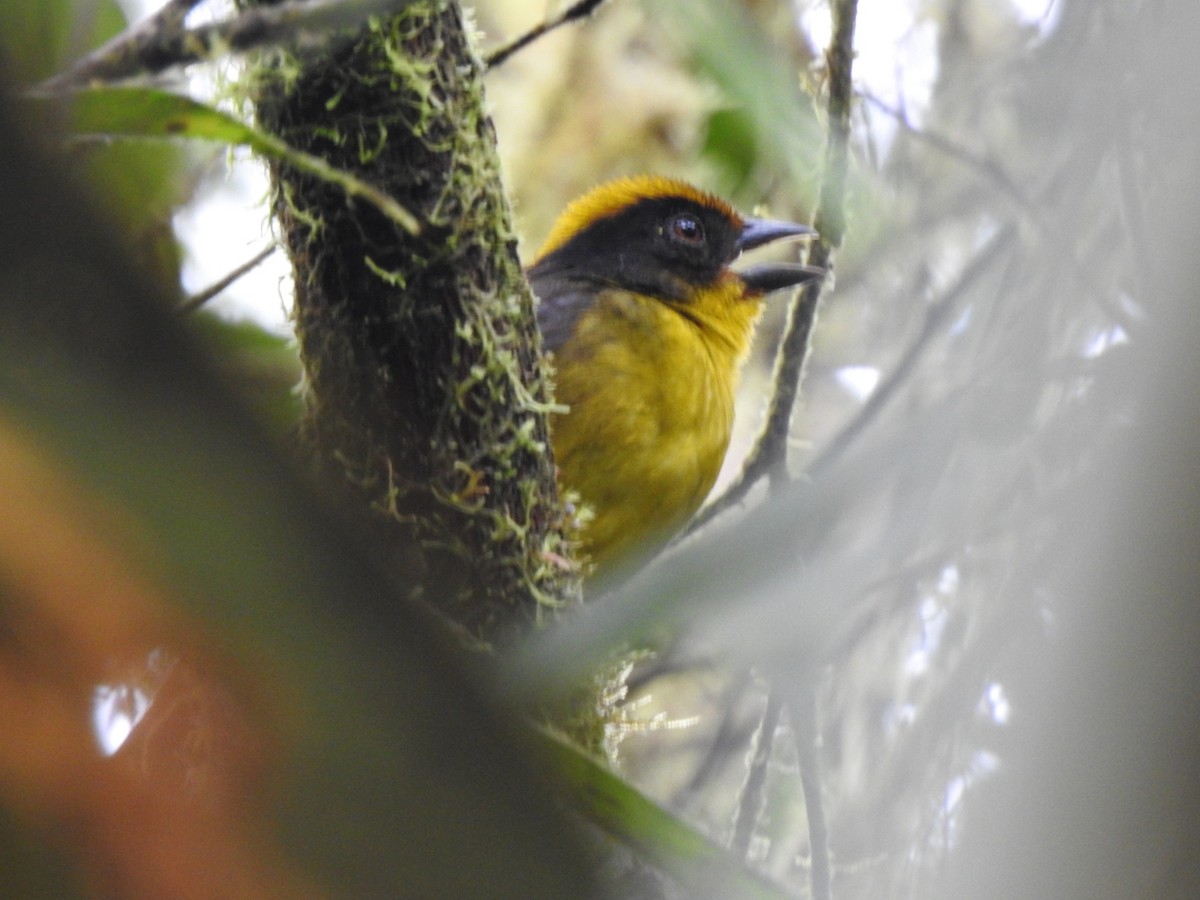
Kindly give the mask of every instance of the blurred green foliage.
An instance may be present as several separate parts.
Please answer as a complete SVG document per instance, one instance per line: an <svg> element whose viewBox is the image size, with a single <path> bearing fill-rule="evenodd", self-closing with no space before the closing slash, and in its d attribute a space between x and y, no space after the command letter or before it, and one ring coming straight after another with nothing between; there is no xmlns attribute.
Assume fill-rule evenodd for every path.
<svg viewBox="0 0 1200 900"><path fill-rule="evenodd" d="M0 48L3 52L7 77L12 83L28 85L54 75L71 62L118 34L127 25L125 15L115 0L39 0L35 2L20 0L0 0Z"/></svg>
<svg viewBox="0 0 1200 900"><path fill-rule="evenodd" d="M697 3L668 0L654 4L656 14L665 16L672 24L666 32L684 57L691 61L698 75L709 80L719 89L725 108L737 111L723 117L716 113L710 119L706 148L724 163L736 163L731 175L742 178L730 188L742 188L752 161L763 172L788 175L793 196L814 203L819 184L823 134L812 98L803 91L794 63L765 33L754 18L734 4L714 2Z"/></svg>
<svg viewBox="0 0 1200 900"><path fill-rule="evenodd" d="M11 810L0 805L0 858L6 862L0 868L0 896L14 900L33 900L37 898L54 898L58 900L70 900L83 895L74 865L62 848L52 844L44 830L20 818Z"/></svg>
<svg viewBox="0 0 1200 900"><path fill-rule="evenodd" d="M92 195L92 202L108 217L140 265L165 283L178 282L181 254L170 224L174 211L190 197L199 179L199 172L212 155L178 143L88 141L74 145L77 166L73 173ZM119 6L110 0L50 0L34 3L6 0L0 3L0 40L7 77L25 89L67 68L71 63L119 33L127 23ZM27 107L27 115L51 129L61 127L64 113L61 103L40 103Z"/></svg>
<svg viewBox="0 0 1200 900"><path fill-rule="evenodd" d="M728 184L730 193L742 193L755 167L760 164L759 133L754 124L754 120L738 107L717 109L707 118L704 141L701 151L705 156L716 163L723 178Z"/></svg>
<svg viewBox="0 0 1200 900"><path fill-rule="evenodd" d="M300 390L301 368L294 339L269 331L250 321L231 321L204 311L189 317L189 323L208 345L213 359L227 381L274 430L281 434L289 434L299 421L304 406Z"/></svg>

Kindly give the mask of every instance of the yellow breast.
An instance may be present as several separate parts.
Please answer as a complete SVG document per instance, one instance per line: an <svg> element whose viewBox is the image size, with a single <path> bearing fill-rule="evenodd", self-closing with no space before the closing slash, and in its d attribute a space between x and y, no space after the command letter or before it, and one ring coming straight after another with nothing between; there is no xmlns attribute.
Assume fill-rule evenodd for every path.
<svg viewBox="0 0 1200 900"><path fill-rule="evenodd" d="M737 377L762 305L760 300L744 298L741 283L731 276L684 304L675 305L622 290L605 290L579 319L572 336L556 353L557 399L571 411L551 418L553 440L563 486L577 491L595 515L583 533L584 551L598 566L647 554L681 528L705 500L721 468L731 434Z"/></svg>

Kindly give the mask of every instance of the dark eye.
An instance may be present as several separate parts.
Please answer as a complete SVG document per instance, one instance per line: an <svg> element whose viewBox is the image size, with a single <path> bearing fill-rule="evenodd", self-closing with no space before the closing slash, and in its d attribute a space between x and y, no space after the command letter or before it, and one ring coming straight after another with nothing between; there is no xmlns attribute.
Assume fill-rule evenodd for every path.
<svg viewBox="0 0 1200 900"><path fill-rule="evenodd" d="M705 237L703 226L695 216L688 214L680 214L671 219L669 226L669 232L672 238L686 244L693 246L698 246L704 243Z"/></svg>

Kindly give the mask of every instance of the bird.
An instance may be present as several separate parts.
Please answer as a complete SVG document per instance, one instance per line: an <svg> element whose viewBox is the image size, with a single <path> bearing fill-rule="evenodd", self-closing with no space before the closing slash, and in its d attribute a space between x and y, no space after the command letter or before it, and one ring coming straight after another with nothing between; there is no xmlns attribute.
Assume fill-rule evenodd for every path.
<svg viewBox="0 0 1200 900"><path fill-rule="evenodd" d="M635 569L679 531L700 507L717 479L731 438L736 386L767 294L823 277L823 269L792 263L765 263L737 270L730 267L742 252L784 239L813 238L815 230L803 224L742 216L726 201L679 179L645 174L601 184L569 204L556 221L526 271L535 296L543 347L554 367L556 407L548 422L561 487L579 496L584 510L576 539L591 576Z"/></svg>

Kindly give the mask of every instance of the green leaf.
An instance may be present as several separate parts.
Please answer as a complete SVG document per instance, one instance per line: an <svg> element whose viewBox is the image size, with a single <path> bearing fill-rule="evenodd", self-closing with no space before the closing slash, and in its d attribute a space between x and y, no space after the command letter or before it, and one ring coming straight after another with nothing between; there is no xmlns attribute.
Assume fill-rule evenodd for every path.
<svg viewBox="0 0 1200 900"><path fill-rule="evenodd" d="M151 88L129 87L99 87L82 90L73 95L73 128L81 134L135 137L188 137L234 144L243 144L262 150L271 140L250 126L222 111L182 95Z"/></svg>
<svg viewBox="0 0 1200 900"><path fill-rule="evenodd" d="M735 897L747 900L787 900L795 896L747 867L743 861L649 799L617 775L572 744L555 736L542 732L543 743L571 797L573 808L676 881L692 897Z"/></svg>
<svg viewBox="0 0 1200 900"><path fill-rule="evenodd" d="M185 96L150 88L130 87L99 87L82 90L73 95L73 127L78 134L114 137L175 138L184 137L247 146L265 156L281 160L301 171L341 187L348 195L366 200L411 235L419 232L420 225L416 218L385 193L347 172L332 167L324 160L291 147L284 142L220 110Z"/></svg>

